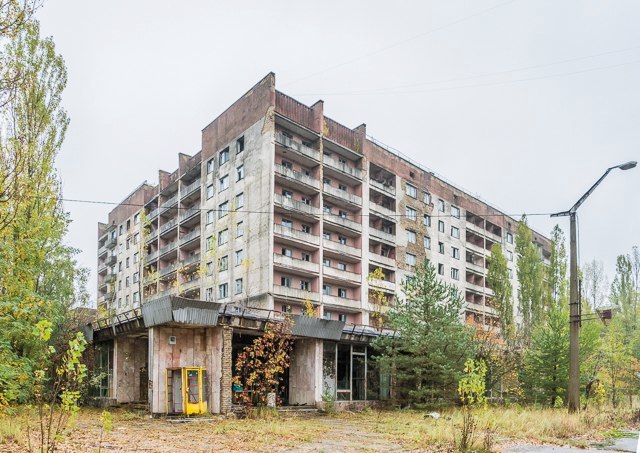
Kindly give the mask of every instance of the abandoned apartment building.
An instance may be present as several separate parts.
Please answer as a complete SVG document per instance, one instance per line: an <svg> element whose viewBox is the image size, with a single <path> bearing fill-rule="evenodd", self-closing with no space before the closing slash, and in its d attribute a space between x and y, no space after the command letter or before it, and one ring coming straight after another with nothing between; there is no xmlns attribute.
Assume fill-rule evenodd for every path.
<svg viewBox="0 0 640 453"><path fill-rule="evenodd" d="M371 326L372 294L383 294L389 304L402 295L399 285L419 261L429 258L443 279L458 286L466 301L465 319L490 328L499 324L486 281L488 255L493 244L502 244L515 288L514 237L518 222L367 136L364 123L352 130L323 115L322 100L309 107L276 90L274 73L269 74L202 130L202 150L192 156L179 154L178 168L171 173L160 170L158 185L142 184L109 213L108 222L98 225L98 319L91 324L90 335L96 348L96 365L104 371L99 396L116 403L147 402L152 413L225 413L233 409L232 379L237 352L263 332L265 325L287 313L293 317L294 348L281 397L285 404L315 406L328 396L340 406L364 405L389 396L389 382L372 363L370 343L379 332ZM534 232L534 241L547 261L550 241ZM317 309L318 317L301 316L309 302Z"/></svg>

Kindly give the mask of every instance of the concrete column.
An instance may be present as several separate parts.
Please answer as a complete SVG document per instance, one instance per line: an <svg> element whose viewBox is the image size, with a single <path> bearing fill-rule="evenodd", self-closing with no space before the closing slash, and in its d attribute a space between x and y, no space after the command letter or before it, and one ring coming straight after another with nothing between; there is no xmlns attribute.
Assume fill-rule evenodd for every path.
<svg viewBox="0 0 640 453"><path fill-rule="evenodd" d="M232 408L232 383L231 383L233 374L232 365L232 339L233 329L224 325L222 333L222 357L221 384L220 395L221 393L220 404L220 412L223 414L227 414L231 412Z"/></svg>

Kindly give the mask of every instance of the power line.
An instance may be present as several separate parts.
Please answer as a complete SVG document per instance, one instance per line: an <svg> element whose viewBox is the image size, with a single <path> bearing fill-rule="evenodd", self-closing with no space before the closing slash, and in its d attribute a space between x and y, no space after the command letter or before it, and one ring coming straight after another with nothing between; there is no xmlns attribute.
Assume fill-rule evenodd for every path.
<svg viewBox="0 0 640 453"><path fill-rule="evenodd" d="M330 95L335 96L348 95L385 94L395 94L395 92L386 93L388 91L427 85L434 85L446 83L466 81L475 79L507 74L552 66L610 55L619 53L628 52L635 50L640 49L640 45L630 47L611 50L589 55L570 58L543 63L504 70L491 72L463 77L458 77L440 80L420 82L416 83L383 88L376 88L357 91L332 92L318 93L304 93L292 94L292 96L325 96Z"/></svg>
<svg viewBox="0 0 640 453"><path fill-rule="evenodd" d="M361 55L355 58L328 67L297 79L296 79L288 84L291 85L327 72L353 63L404 44L420 37L430 35L442 30L469 20L517 1L518 0L509 0L493 6L463 17L443 25L409 37L384 47Z"/></svg>
<svg viewBox="0 0 640 453"><path fill-rule="evenodd" d="M505 81L498 81L463 85L430 89L426 90L383 92L378 93L360 92L345 92L331 94L337 96L354 96L377 95L397 95L408 94L427 93L447 91L469 88L483 87L504 85L523 82L547 79L559 77L563 77L597 71L625 66L640 63L640 59L626 62L572 71L539 76L535 76ZM299 94L296 96L305 96Z"/></svg>
<svg viewBox="0 0 640 453"><path fill-rule="evenodd" d="M502 213L473 213L456 215L443 213L433 214L426 214L433 218L463 218L480 216L481 217L505 217L518 218L524 216L528 217L535 216L549 216L552 212L545 212L541 213L518 213L514 214ZM173 207L161 207L157 208L167 211L175 210L180 211L221 212L232 213L263 214L273 215L273 210L264 211L241 209L232 210L220 209L212 209L200 207L191 207L187 208L175 206ZM127 203L96 200L77 199L69 198L60 198L59 201L77 203L118 206L129 206L143 208L146 204ZM381 217L412 218L415 216L404 214L359 214L351 213L346 217ZM324 217L326 216L339 217L339 215L322 212L318 214L309 214L318 217Z"/></svg>

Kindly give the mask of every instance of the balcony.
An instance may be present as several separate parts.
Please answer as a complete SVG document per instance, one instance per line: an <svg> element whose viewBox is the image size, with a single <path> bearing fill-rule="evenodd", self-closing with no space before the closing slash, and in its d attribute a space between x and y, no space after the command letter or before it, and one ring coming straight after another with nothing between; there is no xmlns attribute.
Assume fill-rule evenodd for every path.
<svg viewBox="0 0 640 453"><path fill-rule="evenodd" d="M106 272L108 268L106 264L101 264L98 269L98 275L102 275L102 274L106 273Z"/></svg>
<svg viewBox="0 0 640 453"><path fill-rule="evenodd" d="M181 189L181 199L183 199L187 197L196 191L200 191L201 183L200 179L198 179L184 188Z"/></svg>
<svg viewBox="0 0 640 453"><path fill-rule="evenodd" d="M199 289L200 287L201 282L199 277L198 276L194 276L191 280L184 282L180 284L180 289L182 293L186 293L195 289Z"/></svg>
<svg viewBox="0 0 640 453"><path fill-rule="evenodd" d="M469 260L465 261L466 268L472 271L483 275L486 274L487 270L480 264L478 264L468 261Z"/></svg>
<svg viewBox="0 0 640 453"><path fill-rule="evenodd" d="M372 187L388 195L395 196L396 191L394 186L387 185L374 180L370 180L369 182Z"/></svg>
<svg viewBox="0 0 640 453"><path fill-rule="evenodd" d="M106 254L108 250L107 249L105 246L106 245L103 245L99 247L98 252L98 258L102 258L102 256Z"/></svg>
<svg viewBox="0 0 640 453"><path fill-rule="evenodd" d="M478 254L485 256L491 253L482 246L477 245L472 242L467 241L465 245L467 249L472 251Z"/></svg>
<svg viewBox="0 0 640 453"><path fill-rule="evenodd" d="M181 266L186 268L190 267L194 264L199 264L200 262L201 257L200 253L196 253L196 254L190 256L180 261Z"/></svg>
<svg viewBox="0 0 640 453"><path fill-rule="evenodd" d="M376 239L381 240L395 244L396 239L395 234L382 231L372 227L370 229L370 236L371 236Z"/></svg>
<svg viewBox="0 0 640 453"><path fill-rule="evenodd" d="M274 194L274 199L275 205L281 207L285 209L296 211L310 215L316 217L320 215L320 209L316 207L307 204L300 201L296 201L291 198L278 194Z"/></svg>
<svg viewBox="0 0 640 453"><path fill-rule="evenodd" d="M177 241L172 241L172 242L164 246L159 249L159 255L161 256L166 254L176 249L177 245Z"/></svg>
<svg viewBox="0 0 640 453"><path fill-rule="evenodd" d="M147 214L147 220L151 221L158 217L159 213L159 209L157 208Z"/></svg>
<svg viewBox="0 0 640 453"><path fill-rule="evenodd" d="M159 251L157 250L152 252L147 255L146 260L147 264L153 262L157 259L159 255Z"/></svg>
<svg viewBox="0 0 640 453"><path fill-rule="evenodd" d="M324 277L331 278L335 280L348 281L352 283L361 284L361 274L344 270L339 269L334 267L327 266L323 266L323 273Z"/></svg>
<svg viewBox="0 0 640 453"><path fill-rule="evenodd" d="M103 284L109 284L116 281L116 274L110 273L112 274L108 274L105 278Z"/></svg>
<svg viewBox="0 0 640 453"><path fill-rule="evenodd" d="M369 284L373 289L377 289L390 292L395 292L396 288L396 284L393 282L391 282L384 280L372 278L370 279L369 280Z"/></svg>
<svg viewBox="0 0 640 453"><path fill-rule="evenodd" d="M361 197L343 190L336 188L326 184L323 184L323 192L329 195L356 205L361 206L362 204L362 199Z"/></svg>
<svg viewBox="0 0 640 453"><path fill-rule="evenodd" d="M180 238L180 245L181 247L186 244L192 241L200 238L201 234L200 228L196 228Z"/></svg>
<svg viewBox="0 0 640 453"><path fill-rule="evenodd" d="M352 299L344 298L330 295L326 295L322 294L322 300L323 304L333 306L337 308L357 309L361 309L361 301L356 299Z"/></svg>
<svg viewBox="0 0 640 453"><path fill-rule="evenodd" d="M315 292L308 291L274 284L273 291L273 295L276 297L288 299L296 299L302 301L309 300L313 302L319 302L320 298L319 293Z"/></svg>
<svg viewBox="0 0 640 453"><path fill-rule="evenodd" d="M294 141L290 138L281 133L276 133L275 136L276 142L283 146L296 151L300 154L319 163L320 159L320 155L319 151L313 149L301 144Z"/></svg>
<svg viewBox="0 0 640 453"><path fill-rule="evenodd" d="M178 196L177 194L167 200L161 205L159 214L164 214L177 204L178 200Z"/></svg>
<svg viewBox="0 0 640 453"><path fill-rule="evenodd" d="M319 237L311 234L307 233L288 227L278 224L274 224L274 235L281 237L295 240L299 241L316 246L320 245L319 244Z"/></svg>
<svg viewBox="0 0 640 453"><path fill-rule="evenodd" d="M369 258L370 256L370 261L376 264L379 264L388 267L396 267L396 261L395 259L380 255L376 253L370 253Z"/></svg>
<svg viewBox="0 0 640 453"><path fill-rule="evenodd" d="M276 175L279 175L285 178L299 183L319 191L320 184L319 180L288 168L284 166L279 164L275 164L275 169Z"/></svg>
<svg viewBox="0 0 640 453"><path fill-rule="evenodd" d="M362 225L353 221L338 215L330 214L324 214L324 219L329 222L335 225L350 229L358 232L362 232Z"/></svg>
<svg viewBox="0 0 640 453"><path fill-rule="evenodd" d="M362 171L354 167L352 167L346 164L327 156L324 156L323 161L325 165L351 177L361 180L362 178Z"/></svg>
<svg viewBox="0 0 640 453"><path fill-rule="evenodd" d="M115 237L109 237L105 242L105 246L106 248L111 249L115 247L117 243L117 238Z"/></svg>
<svg viewBox="0 0 640 453"><path fill-rule="evenodd" d="M352 256L358 258L362 256L361 249L324 238L323 241L323 245L324 249L336 252L340 254Z"/></svg>
<svg viewBox="0 0 640 453"><path fill-rule="evenodd" d="M388 208L378 204L371 200L370 205L370 210L374 213L390 221L395 222L397 220L396 216L396 212Z"/></svg>
<svg viewBox="0 0 640 453"><path fill-rule="evenodd" d="M158 274L161 278L162 277L166 276L172 273L178 269L179 265L177 263L165 267L160 269L159 268Z"/></svg>
<svg viewBox="0 0 640 453"><path fill-rule="evenodd" d="M171 230L176 227L178 222L177 218L175 218L160 226L159 231L161 235Z"/></svg>
<svg viewBox="0 0 640 453"><path fill-rule="evenodd" d="M303 271L307 273L317 274L319 271L319 264L304 260L286 256L278 254L274 254L274 265L294 270L299 270Z"/></svg>
<svg viewBox="0 0 640 453"><path fill-rule="evenodd" d="M158 233L158 229L154 229L154 230L149 231L148 235L146 239L146 240L147 245L148 243L152 242L157 239Z"/></svg>
<svg viewBox="0 0 640 453"><path fill-rule="evenodd" d="M195 217L200 215L200 210L199 206L194 206L183 212L180 216L180 223L183 223Z"/></svg>
<svg viewBox="0 0 640 453"><path fill-rule="evenodd" d="M106 259L105 264L107 266L111 266L116 264L117 260L117 256L115 255L111 255Z"/></svg>

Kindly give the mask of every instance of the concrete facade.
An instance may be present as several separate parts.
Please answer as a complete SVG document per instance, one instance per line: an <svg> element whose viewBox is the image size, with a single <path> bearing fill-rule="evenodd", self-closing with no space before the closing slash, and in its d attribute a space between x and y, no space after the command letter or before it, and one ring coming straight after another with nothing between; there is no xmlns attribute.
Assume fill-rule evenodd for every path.
<svg viewBox="0 0 640 453"><path fill-rule="evenodd" d="M178 168L171 173L159 170L158 185L143 184L110 213L108 222L98 226L98 305L101 313L125 313L161 296L172 295L300 315L310 303L321 317L356 325L370 325L370 313L376 309L374 296L382 293L390 305L402 297L400 284L423 258L431 260L443 279L457 286L466 299L465 319L493 329L499 324L486 281L487 261L492 244L500 244L508 260L516 297L515 240L517 221L367 136L365 124L349 129L324 115L322 100L309 107L276 90L275 74L269 74L202 130L202 150L192 156L180 154ZM189 329L154 327L148 331L149 384L152 410L159 412L166 397L158 385L168 367L207 366L211 409L217 413L231 410L231 333L228 327ZM302 338L296 342L290 374L290 403L317 404L322 400L322 341ZM549 254L549 240L534 232L534 239L546 260ZM125 376L114 376L119 389L134 375L138 362L128 367ZM176 345L167 345L166 336L176 336ZM379 268L383 278L370 276Z"/></svg>

